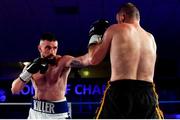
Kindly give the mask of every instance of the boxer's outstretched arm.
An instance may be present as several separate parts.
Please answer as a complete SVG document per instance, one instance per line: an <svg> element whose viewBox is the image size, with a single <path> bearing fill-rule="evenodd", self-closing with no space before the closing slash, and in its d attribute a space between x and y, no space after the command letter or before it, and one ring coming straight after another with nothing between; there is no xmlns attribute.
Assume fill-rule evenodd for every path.
<svg viewBox="0 0 180 120"><path fill-rule="evenodd" d="M109 49L111 42L112 39L110 29L109 22L104 20L99 20L101 21L97 21L96 24L93 24L93 28L90 29L90 33L89 31L91 37L90 38L88 46L88 57L89 57L88 61L90 65L96 65L100 63L104 58L105 57L107 52Z"/></svg>
<svg viewBox="0 0 180 120"><path fill-rule="evenodd" d="M89 57L88 55L89 59L89 63L92 65L96 65L100 63L105 57L107 53L110 49L111 41L112 41L112 37L109 27L105 32L102 39L102 42L100 43L89 46L88 51Z"/></svg>
<svg viewBox="0 0 180 120"><path fill-rule="evenodd" d="M95 65L101 62L105 56L109 46L110 46L110 40L105 40L110 38L106 37L103 36L108 36L103 34L107 34L106 31L107 30L109 26L109 22L105 20L101 19L94 22L91 27L89 33L90 39L88 45L88 53L82 56L76 58L72 60L71 65L73 67L83 67L91 65ZM103 41L104 39L105 41L105 42Z"/></svg>
<svg viewBox="0 0 180 120"><path fill-rule="evenodd" d="M90 65L89 60L89 56L90 55L86 54L85 55L77 57L73 59L72 60L70 64L71 67L85 67L89 65Z"/></svg>

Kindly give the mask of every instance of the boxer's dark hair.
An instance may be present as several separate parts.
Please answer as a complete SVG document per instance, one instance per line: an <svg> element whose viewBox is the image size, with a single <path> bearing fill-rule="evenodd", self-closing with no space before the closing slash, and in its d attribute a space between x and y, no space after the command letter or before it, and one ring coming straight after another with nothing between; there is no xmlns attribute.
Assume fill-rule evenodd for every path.
<svg viewBox="0 0 180 120"><path fill-rule="evenodd" d="M126 3L120 6L118 10L117 11L118 14L122 12L125 12L128 16L130 18L135 18L139 20L140 18L140 14L138 9L133 3L127 2L129 3Z"/></svg>
<svg viewBox="0 0 180 120"><path fill-rule="evenodd" d="M53 34L49 32L45 32L47 33L43 33L40 39L40 40L45 41L43 40L53 41L57 41L57 40L54 34Z"/></svg>

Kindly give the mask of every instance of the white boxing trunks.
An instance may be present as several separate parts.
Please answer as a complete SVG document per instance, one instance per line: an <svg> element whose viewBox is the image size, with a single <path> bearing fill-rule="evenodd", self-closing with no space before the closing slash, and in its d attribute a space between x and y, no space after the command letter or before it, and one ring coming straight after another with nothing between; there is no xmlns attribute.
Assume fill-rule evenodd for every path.
<svg viewBox="0 0 180 120"><path fill-rule="evenodd" d="M66 100L66 98L63 99L58 101L48 101L42 100L32 99L32 103L31 107L29 111L29 114L28 119L63 119L70 118L68 111L68 104Z"/></svg>

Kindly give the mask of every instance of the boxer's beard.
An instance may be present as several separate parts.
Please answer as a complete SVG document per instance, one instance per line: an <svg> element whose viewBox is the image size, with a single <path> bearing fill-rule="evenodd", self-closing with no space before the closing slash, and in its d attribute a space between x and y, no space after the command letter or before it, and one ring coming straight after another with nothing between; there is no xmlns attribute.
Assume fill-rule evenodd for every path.
<svg viewBox="0 0 180 120"><path fill-rule="evenodd" d="M51 54L47 56L43 56L43 58L52 59L56 58L55 57L55 55Z"/></svg>
<svg viewBox="0 0 180 120"><path fill-rule="evenodd" d="M45 60L49 63L47 64L54 65L56 64L56 56L52 54L49 55L45 57L42 57L45 59L47 59Z"/></svg>
<svg viewBox="0 0 180 120"><path fill-rule="evenodd" d="M46 57L50 59L52 59L56 57L52 54L51 54Z"/></svg>

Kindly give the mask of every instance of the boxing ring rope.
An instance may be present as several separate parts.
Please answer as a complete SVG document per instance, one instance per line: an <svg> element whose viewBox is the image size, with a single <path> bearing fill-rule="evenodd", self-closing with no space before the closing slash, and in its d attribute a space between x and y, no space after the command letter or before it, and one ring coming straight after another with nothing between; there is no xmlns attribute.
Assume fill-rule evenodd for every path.
<svg viewBox="0 0 180 120"><path fill-rule="evenodd" d="M75 104L73 105L84 104L82 105L87 104L99 104L99 102L68 102L68 104ZM31 105L31 103L0 103L0 105Z"/></svg>
<svg viewBox="0 0 180 120"><path fill-rule="evenodd" d="M91 105L96 104L101 104L98 102L68 102L68 104L78 105L79 104L83 105L88 104L93 104ZM27 102L25 103L0 103L0 105L31 105L31 103ZM180 104L180 101L159 101L160 104Z"/></svg>
<svg viewBox="0 0 180 120"><path fill-rule="evenodd" d="M72 116L72 105L81 105L79 104L84 105L91 105L89 104L93 105L97 105L101 103L97 102L68 102L69 114L71 118ZM7 103L9 102L5 103L0 103L0 106L26 106L26 105L30 106L32 104L29 102L21 103L23 102L19 103L11 102Z"/></svg>
<svg viewBox="0 0 180 120"><path fill-rule="evenodd" d="M95 105L95 107L99 106L100 102L68 102L69 112L69 114L72 118L72 114L80 114L77 112L76 107L76 106L83 105ZM7 109L9 105L11 107L16 106L14 107L18 106L20 107L20 106L24 107L25 106L29 106L30 108L31 103L29 102L23 102L19 103L13 102L8 102L4 103L0 103L0 107L2 107L6 108L7 105ZM179 107L180 103L180 100L173 101L173 100L171 101L159 101L160 104L165 105L169 105L167 106L171 105L175 105L178 104ZM178 119L180 118L180 114L176 113L172 113L171 115L171 113L167 113L166 116L168 118L178 118ZM88 115L89 113L90 112L86 113L88 111L84 111L86 112L82 114ZM74 111L75 108L75 112L76 112L78 113L76 113L72 112ZM28 107L27 109L29 109ZM13 110L12 112L14 112ZM177 112L179 112L178 110ZM77 117L76 115L75 117Z"/></svg>

